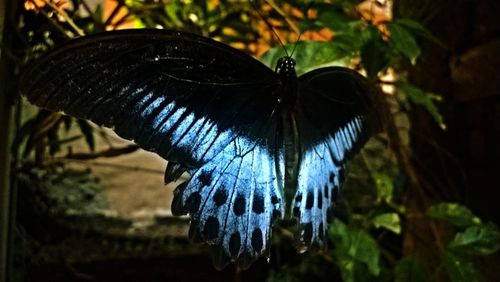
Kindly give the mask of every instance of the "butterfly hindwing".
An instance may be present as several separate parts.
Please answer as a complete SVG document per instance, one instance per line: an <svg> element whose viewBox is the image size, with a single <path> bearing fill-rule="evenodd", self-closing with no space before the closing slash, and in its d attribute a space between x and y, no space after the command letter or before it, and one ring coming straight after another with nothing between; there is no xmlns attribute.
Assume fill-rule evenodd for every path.
<svg viewBox="0 0 500 282"><path fill-rule="evenodd" d="M362 147L369 137L371 132L376 132L379 127L374 100L376 91L367 79L353 71L343 68L334 67L320 69L307 73L299 78L301 82L299 108L296 117L299 122L300 138L302 153L298 176L298 185L295 197L292 204L293 214L299 221L299 240L305 245L320 246L324 244L335 201L339 190L342 186L344 179L345 163Z"/></svg>
<svg viewBox="0 0 500 282"><path fill-rule="evenodd" d="M190 232L191 239L204 241L214 245L214 260L216 267L221 268L232 260L237 261L240 266L245 269L256 259L268 251L272 224L275 219L281 217L283 204L282 189L283 181L280 171L284 168L277 168L276 152L272 152L256 142L243 137L235 137L227 147L209 162L205 164L200 168L192 171L192 179L185 185L180 186L176 190L172 208L174 214L182 214L189 213L193 220Z"/></svg>

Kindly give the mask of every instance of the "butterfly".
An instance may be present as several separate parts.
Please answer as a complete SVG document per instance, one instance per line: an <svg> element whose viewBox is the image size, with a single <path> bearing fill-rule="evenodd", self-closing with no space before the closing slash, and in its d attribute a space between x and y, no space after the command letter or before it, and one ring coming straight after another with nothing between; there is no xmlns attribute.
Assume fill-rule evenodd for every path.
<svg viewBox="0 0 500 282"><path fill-rule="evenodd" d="M165 182L175 181L186 171L192 178L175 188L172 209L174 215L188 214L191 220L189 234L190 239L213 245L214 264L219 270L232 261L245 270L260 256L269 256L271 229L277 219L293 219L296 223L298 241L302 247L324 246L337 194L344 181L345 164L380 127L375 99L377 88L360 74L347 68L329 67L313 70L298 77L295 72L295 61L287 56L279 60L274 71L243 52L207 38L184 32L148 29L113 31L77 38L52 51L29 67L21 79L20 90L32 104L54 111L62 111L71 116L90 120L100 125L113 128L120 136L132 140L146 150L154 152L169 161L165 173Z"/></svg>

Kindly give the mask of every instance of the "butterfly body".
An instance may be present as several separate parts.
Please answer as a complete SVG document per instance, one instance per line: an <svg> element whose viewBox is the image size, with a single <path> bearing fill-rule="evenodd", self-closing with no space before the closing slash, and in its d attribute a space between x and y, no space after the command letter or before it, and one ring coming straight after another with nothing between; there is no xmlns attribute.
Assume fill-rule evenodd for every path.
<svg viewBox="0 0 500 282"><path fill-rule="evenodd" d="M122 137L133 140L146 150L155 152L169 161L165 175L166 183L178 179L183 172L188 172L192 178L175 189L172 210L173 215L189 214L191 218L190 239L214 244L214 263L220 269L233 260L245 269L260 256L268 255L272 224L278 218L288 218L297 221L299 243L304 246L323 245L336 196L342 184L345 163L379 127L374 100L375 89L368 80L351 70L335 67L318 69L297 77L293 58L281 58L274 72L246 54L221 43L193 34L162 30L126 30L103 33L74 40L52 52L27 69L22 79L21 92L34 104L55 111L62 111L75 117L89 119L101 125L112 127Z"/></svg>

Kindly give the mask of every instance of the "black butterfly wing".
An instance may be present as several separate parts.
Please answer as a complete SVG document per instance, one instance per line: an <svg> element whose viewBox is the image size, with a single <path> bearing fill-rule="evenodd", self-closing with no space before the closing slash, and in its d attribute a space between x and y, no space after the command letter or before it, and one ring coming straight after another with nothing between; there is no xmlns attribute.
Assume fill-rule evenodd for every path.
<svg viewBox="0 0 500 282"><path fill-rule="evenodd" d="M55 111L62 111L75 117L89 119L98 124L114 128L121 136L133 140L147 150L156 152L167 159L195 167L212 156L202 156L208 151L217 152L212 144L212 150L205 149L211 144L201 141L209 141L215 127L220 132L238 125L242 134L248 134L256 123L266 122L273 109L273 92L278 83L273 72L257 61L245 54L220 43L192 34L158 30L127 30L104 33L75 40L53 52L33 66L23 76L21 90L32 103ZM206 124L197 135L200 143L189 141L189 149L182 145L182 141L193 131L183 132L187 128L193 128L201 118L206 118ZM192 123L180 122L186 120Z"/></svg>
<svg viewBox="0 0 500 282"><path fill-rule="evenodd" d="M364 144L371 135L381 129L376 107L376 89L367 79L354 71L344 68L332 67L318 69L305 74L299 78L299 100L296 118L298 125L302 153L298 176L298 187L292 207L294 216L298 219L300 228L299 239L304 245L323 245L331 217L331 212L339 190L343 182L345 162L353 156Z"/></svg>
<svg viewBox="0 0 500 282"><path fill-rule="evenodd" d="M281 199L282 179L276 157L280 150L276 143L275 95L280 83L274 72L246 54L215 41L191 34L161 30L127 30L110 32L76 39L49 54L28 69L22 77L21 91L33 104L55 111L63 111L70 115L91 120L98 124L113 128L122 137L133 140L143 148L156 153L175 164L168 178L185 169L192 175L191 180L177 188L172 208L173 214L191 214L191 236L216 245L219 251L217 264L220 268L230 260L238 260L244 267L267 250L272 215L281 212Z"/></svg>

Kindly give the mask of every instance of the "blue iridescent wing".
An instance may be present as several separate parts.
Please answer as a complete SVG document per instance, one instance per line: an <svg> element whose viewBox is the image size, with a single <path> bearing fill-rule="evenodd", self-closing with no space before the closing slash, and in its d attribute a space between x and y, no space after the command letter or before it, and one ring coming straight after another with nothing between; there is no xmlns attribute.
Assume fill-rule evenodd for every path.
<svg viewBox="0 0 500 282"><path fill-rule="evenodd" d="M233 259L245 267L267 251L273 215L281 214L282 201L281 192L283 182L278 163L280 149L276 142L276 116L274 112L279 81L274 72L244 53L212 40L192 34L161 30L127 30L98 34L74 40L52 52L30 67L24 74L21 81L21 91L33 104L55 111L63 111L70 115L91 120L98 124L113 128L122 137L133 140L143 148L157 153L172 163L167 171L166 179L173 180L186 170L192 175L191 180L177 188L171 211L176 214L191 214L191 236L213 244L218 248L217 266L222 267Z"/></svg>
<svg viewBox="0 0 500 282"><path fill-rule="evenodd" d="M376 109L376 90L368 80L352 70L338 67L318 69L305 74L299 78L299 106L296 113L301 149L301 160L298 175L298 186L292 206L292 213L297 219L299 223L299 240L306 246L320 246L324 244L333 206L339 190L343 183L345 162L355 154L364 144L371 135L380 129L380 124Z"/></svg>
<svg viewBox="0 0 500 282"><path fill-rule="evenodd" d="M215 245L214 252L214 262L216 267L220 269L232 260L236 260L241 268L247 269L255 259L269 252L269 240L271 233L271 226L274 220L281 217L283 204L282 187L283 179L279 172L283 170L281 154L270 154L265 145L244 137L237 137L230 145L225 147L223 151L210 161L199 169L192 171L193 179L184 187L176 191L177 195L173 203L173 212L181 214L187 212L194 214L189 234L192 239L205 241Z"/></svg>

